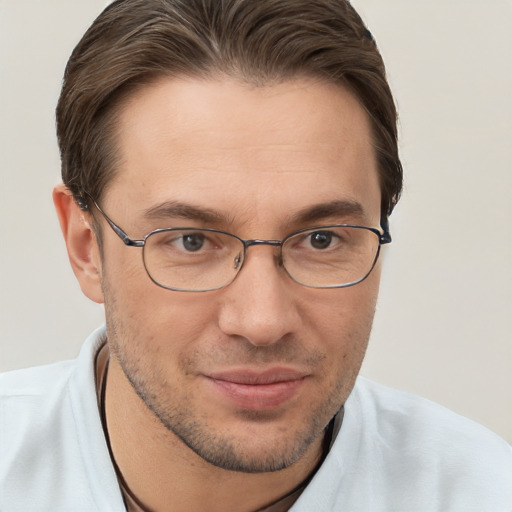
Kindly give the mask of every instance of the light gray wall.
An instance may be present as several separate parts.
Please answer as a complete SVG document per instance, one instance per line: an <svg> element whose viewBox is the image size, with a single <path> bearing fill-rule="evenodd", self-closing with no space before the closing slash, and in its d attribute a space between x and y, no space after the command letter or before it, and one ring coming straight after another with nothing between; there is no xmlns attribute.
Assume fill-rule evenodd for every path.
<svg viewBox="0 0 512 512"><path fill-rule="evenodd" d="M512 347L509 324L512 313L512 199L512 120L512 2L508 0L353 0L375 36L384 55L401 115L401 146L406 175L405 195L392 218L393 243L386 251L382 286L372 341L362 373L378 381L424 395L486 425L512 442ZM107 2L96 0L0 0L0 371L73 357L87 333L102 321L102 309L83 298L70 269L51 200L51 190L59 178L59 161L54 132L54 109L65 62L81 34Z"/></svg>

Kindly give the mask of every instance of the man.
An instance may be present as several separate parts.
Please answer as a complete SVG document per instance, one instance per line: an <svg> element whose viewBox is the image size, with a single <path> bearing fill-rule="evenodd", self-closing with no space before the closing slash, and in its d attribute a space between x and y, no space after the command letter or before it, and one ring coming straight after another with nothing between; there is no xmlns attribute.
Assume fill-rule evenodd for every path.
<svg viewBox="0 0 512 512"><path fill-rule="evenodd" d="M93 24L70 57L56 114L64 184L55 188L54 200L74 272L87 298L105 305L106 327L90 335L76 361L6 374L1 379L0 509L8 511L325 511L510 510L512 506L512 451L505 442L481 427L420 398L393 391L357 377L369 337L379 285L379 253L391 240L387 221L400 194L402 176L397 147L395 108L376 43L350 5L342 0L120 0L110 5Z"/></svg>

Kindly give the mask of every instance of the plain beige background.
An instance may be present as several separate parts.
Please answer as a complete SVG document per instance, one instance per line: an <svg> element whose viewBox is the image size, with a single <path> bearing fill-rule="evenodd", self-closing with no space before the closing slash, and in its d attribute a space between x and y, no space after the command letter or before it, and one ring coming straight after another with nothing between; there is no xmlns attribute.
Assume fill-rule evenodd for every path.
<svg viewBox="0 0 512 512"><path fill-rule="evenodd" d="M362 373L380 382L426 396L482 423L512 442L512 345L509 325L512 314L512 120L512 2L508 0L354 0L354 4L367 22L382 51L401 116L401 148L406 177L404 196L390 222L394 240L385 253L382 288L372 339ZM65 61L84 30L107 3L103 0L0 0L0 371L74 357L87 333L102 322L103 310L83 297L70 270L51 200L51 189L59 179L59 158L54 132L54 111Z"/></svg>

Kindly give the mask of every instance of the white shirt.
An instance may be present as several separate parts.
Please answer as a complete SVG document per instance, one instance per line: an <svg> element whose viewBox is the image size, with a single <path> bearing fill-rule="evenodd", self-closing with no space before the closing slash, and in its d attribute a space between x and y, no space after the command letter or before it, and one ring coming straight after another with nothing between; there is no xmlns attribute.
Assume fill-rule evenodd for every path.
<svg viewBox="0 0 512 512"><path fill-rule="evenodd" d="M329 454L311 482L290 510L294 512L423 512L444 511L477 512L512 512L512 448L503 440L485 428L425 399L386 388L360 377L346 404L342 426ZM0 512L125 512L123 502L102 429L96 397L94 360L97 350L105 341L105 329L99 329L88 338L76 360L6 373L0 377Z"/></svg>

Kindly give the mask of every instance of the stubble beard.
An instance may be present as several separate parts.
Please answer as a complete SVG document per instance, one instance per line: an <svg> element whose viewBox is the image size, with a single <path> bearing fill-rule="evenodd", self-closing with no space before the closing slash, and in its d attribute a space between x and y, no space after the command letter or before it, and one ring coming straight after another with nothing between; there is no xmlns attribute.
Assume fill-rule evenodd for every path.
<svg viewBox="0 0 512 512"><path fill-rule="evenodd" d="M134 330L124 325L117 311L115 298L107 292L108 288L104 286L108 341L111 355L116 359L135 392L163 426L206 462L224 470L251 473L273 472L287 468L299 460L307 450L324 432L331 419L342 406L352 389L363 359L370 333L373 312L363 333L359 331L353 335L359 338L358 342L350 341L349 346L359 348L355 360L360 362L350 368L350 373L338 374L327 397L321 399L312 410L304 411L301 425L291 425L296 430L290 430L279 438L259 439L257 450L247 449L247 440L239 439L227 430L221 432L212 429L205 414L195 410L186 394L180 394L181 390L173 390L163 371L143 361L143 346ZM272 421L272 411L252 411L240 410L238 417L253 424ZM259 347L260 354L272 349ZM172 396L179 396L177 402L172 400ZM321 356L309 355L313 359ZM276 357L270 354L269 360ZM288 359L293 358L290 352Z"/></svg>

